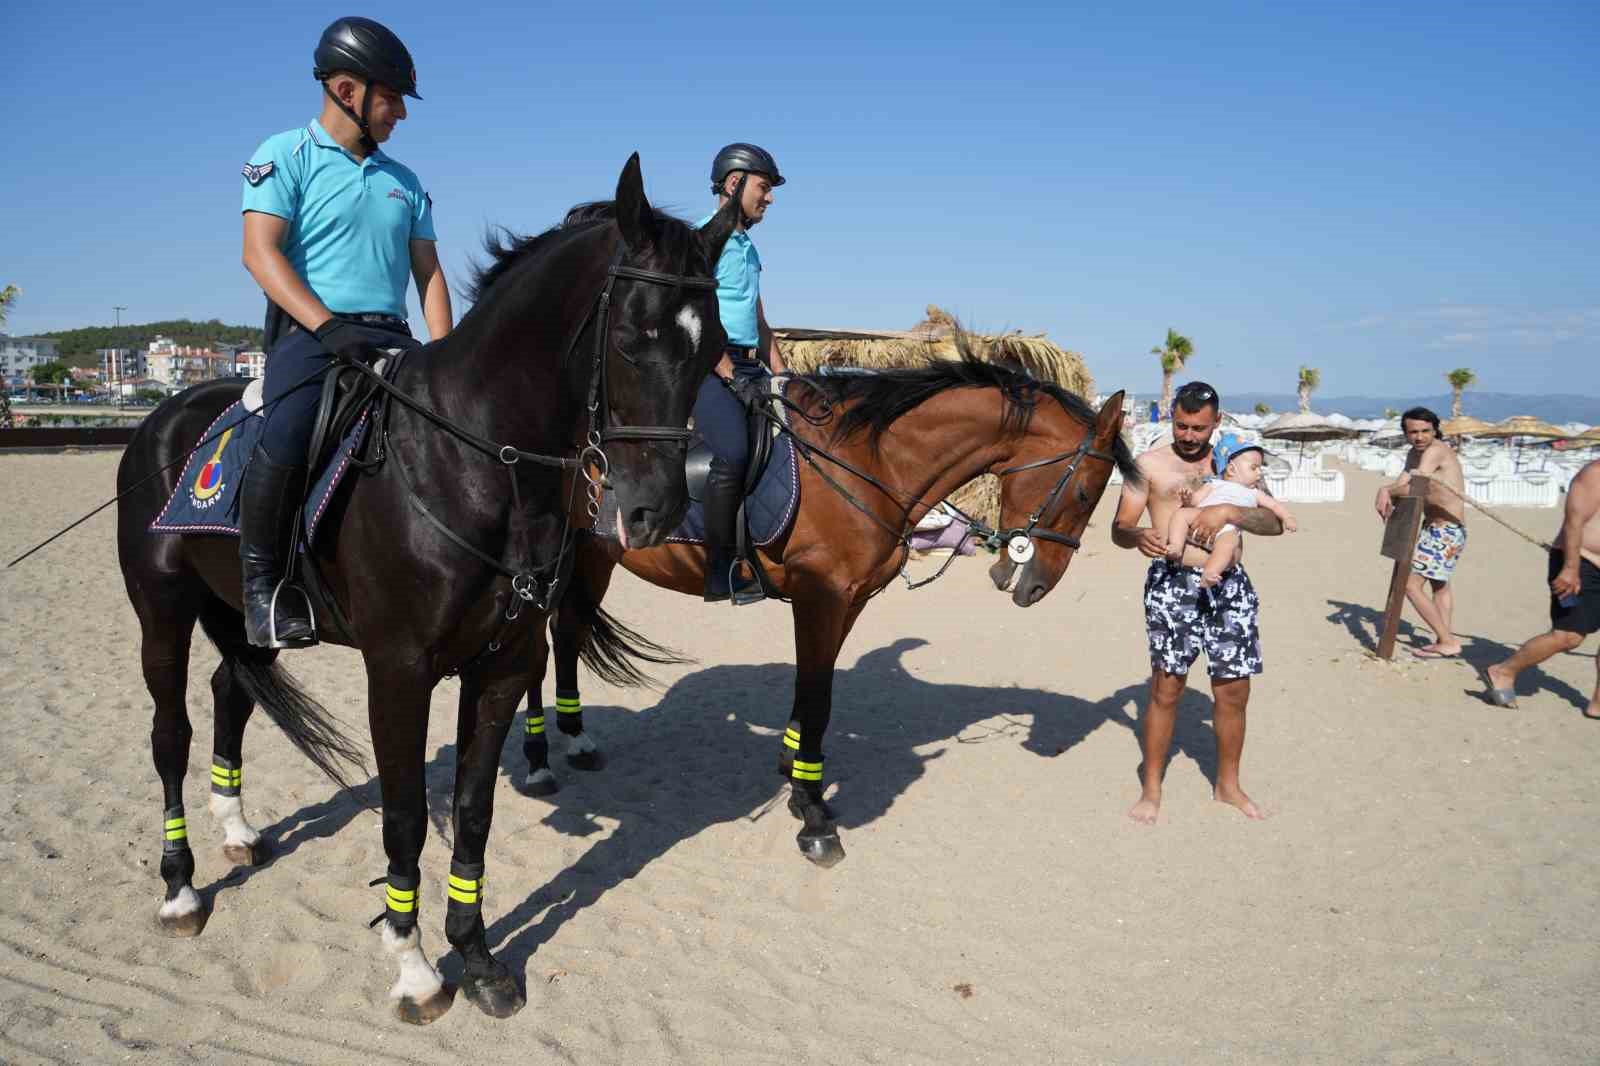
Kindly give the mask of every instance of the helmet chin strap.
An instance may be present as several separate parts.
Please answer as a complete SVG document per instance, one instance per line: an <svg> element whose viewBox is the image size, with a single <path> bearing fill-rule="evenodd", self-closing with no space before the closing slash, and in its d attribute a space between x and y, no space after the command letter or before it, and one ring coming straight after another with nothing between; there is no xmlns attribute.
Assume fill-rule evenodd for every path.
<svg viewBox="0 0 1600 1066"><path fill-rule="evenodd" d="M357 125L360 136L360 144L368 155L378 150L378 145L371 135L369 127L370 108L373 94L371 80L364 81L364 89L362 110L359 116L347 105L331 92L326 79L322 83L326 95L349 119Z"/></svg>
<svg viewBox="0 0 1600 1066"><path fill-rule="evenodd" d="M743 199L749 175L749 171L741 171L739 180L732 195L736 203L740 221L739 225L740 229L748 229L753 219L745 213L743 206Z"/></svg>

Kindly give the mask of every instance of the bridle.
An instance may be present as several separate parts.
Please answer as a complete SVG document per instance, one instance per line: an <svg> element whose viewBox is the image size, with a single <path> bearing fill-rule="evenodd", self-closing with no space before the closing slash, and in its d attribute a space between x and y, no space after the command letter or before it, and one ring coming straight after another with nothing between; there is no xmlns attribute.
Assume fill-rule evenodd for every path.
<svg viewBox="0 0 1600 1066"><path fill-rule="evenodd" d="M1087 433L1084 440L1072 451L997 471L1000 478L1069 461L1066 468L1041 504L1029 514L1027 526L994 531L988 539L996 549L1002 542L1006 547L1008 555L1014 562L1025 563L1032 557L1034 550L1032 541L1036 538L1063 544L1076 551L1081 548L1081 540L1075 536L1037 528L1044 515L1051 511L1084 458L1100 459L1115 465L1116 456L1092 447Z"/></svg>
<svg viewBox="0 0 1600 1066"><path fill-rule="evenodd" d="M627 243L620 240L609 265L603 287L564 355L563 368L592 322L594 340L586 403L589 425L586 441L575 456L532 452L482 438L409 396L371 368L353 363L386 395L478 451L499 460L509 476L514 530L521 520L522 501L515 466L523 461L581 474L588 485L590 517L597 515L602 484L611 467L604 448L608 442L676 442L681 459L691 433L686 427L646 425L610 425L612 407L605 369L613 291L619 279L697 290L716 290L715 278L675 274L622 265ZM523 601L545 612L558 601L571 565L572 497L565 508L560 548L554 560L517 570L485 552L448 527L420 498L400 456L391 449L385 424L377 457L360 465L370 470L390 456L411 503L445 538L510 580L513 591L500 633L476 659L499 650L507 630L519 615ZM589 474L591 464L598 472Z"/></svg>

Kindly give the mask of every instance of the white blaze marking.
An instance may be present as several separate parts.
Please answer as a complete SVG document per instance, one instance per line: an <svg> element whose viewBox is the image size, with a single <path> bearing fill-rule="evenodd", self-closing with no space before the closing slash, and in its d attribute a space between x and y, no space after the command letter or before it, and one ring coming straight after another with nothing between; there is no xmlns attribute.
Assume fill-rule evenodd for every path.
<svg viewBox="0 0 1600 1066"><path fill-rule="evenodd" d="M685 332L689 339L692 348L698 348L702 328L699 316L691 307L686 306L680 310L676 318L676 322Z"/></svg>
<svg viewBox="0 0 1600 1066"><path fill-rule="evenodd" d="M619 506L616 521L616 526L621 547L626 551L628 548L628 537Z"/></svg>
<svg viewBox="0 0 1600 1066"><path fill-rule="evenodd" d="M403 936L396 935L389 922L382 923L383 944L386 952L399 958L400 974L389 992L391 1000L408 997L417 1002L424 1002L441 989L442 981L420 949L420 935L415 927Z"/></svg>
<svg viewBox="0 0 1600 1066"><path fill-rule="evenodd" d="M209 805L211 816L223 826L225 833L225 845L253 846L259 841L260 835L246 820L242 814L242 803L240 797L221 796L214 793L210 796Z"/></svg>

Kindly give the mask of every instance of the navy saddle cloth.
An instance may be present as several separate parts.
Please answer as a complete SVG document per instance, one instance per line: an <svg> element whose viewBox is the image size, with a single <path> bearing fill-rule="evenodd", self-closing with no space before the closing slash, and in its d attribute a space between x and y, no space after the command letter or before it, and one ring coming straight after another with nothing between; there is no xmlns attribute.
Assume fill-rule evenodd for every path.
<svg viewBox="0 0 1600 1066"><path fill-rule="evenodd" d="M797 512L799 500L798 458L788 432L780 432L763 420L763 432L773 432L768 460L753 491L746 496L744 511L751 544L759 548L780 539L788 530ZM667 538L670 543L705 544L704 503L693 498L682 524ZM593 534L617 540L615 495L608 493L592 528ZM786 377L773 378L771 388L775 397L781 397L787 384ZM774 399L773 406L782 424L787 425L787 411ZM691 452L701 444L697 435L690 442Z"/></svg>
<svg viewBox="0 0 1600 1066"><path fill-rule="evenodd" d="M203 434L202 441L210 441L195 450L184 467L171 498L149 528L153 533L204 534L239 536L238 491L244 469L264 431L265 419L258 411L247 415L241 399L227 407ZM319 521L348 469L351 457L363 440L369 424L370 404L340 443L327 467L320 472L305 508L306 540L312 542Z"/></svg>

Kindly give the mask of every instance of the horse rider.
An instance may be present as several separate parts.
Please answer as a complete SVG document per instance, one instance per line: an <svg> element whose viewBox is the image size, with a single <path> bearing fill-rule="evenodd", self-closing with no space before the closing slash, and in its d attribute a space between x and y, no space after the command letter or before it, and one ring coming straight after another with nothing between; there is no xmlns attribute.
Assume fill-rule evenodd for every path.
<svg viewBox="0 0 1600 1066"><path fill-rule="evenodd" d="M704 598L708 602L732 601L743 606L765 598L758 576L746 572L737 557L736 521L743 494L748 460L747 405L763 391L766 375L785 372L785 365L766 319L760 295L761 261L748 231L763 220L773 200L772 190L785 183L773 155L752 143L733 143L716 152L711 171L711 188L720 208L738 195L742 217L716 263L717 296L726 343L720 360L700 388L694 408L695 429L714 453L705 487L704 514L708 554Z"/></svg>
<svg viewBox="0 0 1600 1066"><path fill-rule="evenodd" d="M266 426L245 473L240 495L240 550L246 630L251 645L288 648L315 642L308 602L297 588L281 589L291 523L301 501L308 448L322 381L303 379L336 360L368 359L377 349L415 346L405 315L408 277L414 278L431 338L441 339L452 327L450 295L437 253L431 199L414 173L380 149L407 115L406 96L418 99L414 61L400 39L383 25L367 18L345 17L326 27L315 49L313 73L325 96L319 119L266 139L243 168L243 263L268 298L264 393Z"/></svg>

